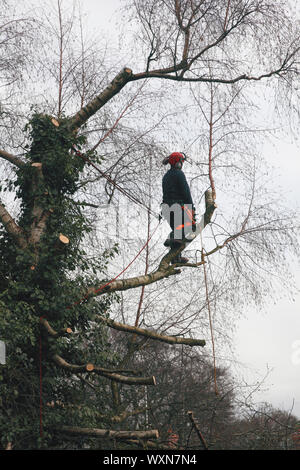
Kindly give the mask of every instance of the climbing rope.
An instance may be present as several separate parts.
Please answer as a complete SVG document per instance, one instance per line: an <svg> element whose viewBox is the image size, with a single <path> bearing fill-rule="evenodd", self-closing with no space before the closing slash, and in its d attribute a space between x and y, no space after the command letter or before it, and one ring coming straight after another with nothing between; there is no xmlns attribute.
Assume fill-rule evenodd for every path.
<svg viewBox="0 0 300 470"><path fill-rule="evenodd" d="M160 224L160 220L150 236L148 238L146 242L136 255L128 265L116 276L106 283L102 285L97 289L92 292L95 294L99 292L116 280L130 267L142 252L147 246L154 235ZM78 301L71 305L66 308L70 309L73 306L80 304L89 298L91 294L89 294L82 298Z"/></svg>
<svg viewBox="0 0 300 470"><path fill-rule="evenodd" d="M212 316L210 300L208 285L208 281L206 268L206 264L204 261L204 250L202 237L202 233L200 234L201 238L201 245L202 247L201 252L201 256L203 263L204 280L205 286L205 290L206 300L208 312L210 331L212 346L213 363L214 375L214 381L215 395L219 395L217 384L216 369L216 363L215 346L213 328Z"/></svg>

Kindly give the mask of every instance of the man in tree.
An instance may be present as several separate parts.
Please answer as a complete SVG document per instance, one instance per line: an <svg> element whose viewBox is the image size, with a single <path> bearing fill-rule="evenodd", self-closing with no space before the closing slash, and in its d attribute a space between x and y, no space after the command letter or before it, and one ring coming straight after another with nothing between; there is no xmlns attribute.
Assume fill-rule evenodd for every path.
<svg viewBox="0 0 300 470"><path fill-rule="evenodd" d="M167 220L171 227L172 231L163 245L170 246L171 250L178 248L183 244L187 233L192 230L195 230L196 226L194 206L189 186L184 173L182 170L183 163L186 159L185 154L178 152L173 152L162 161L164 165L170 164L170 168L164 175L162 183L163 195L162 212L162 216ZM172 263L187 263L188 259L179 255L172 259Z"/></svg>

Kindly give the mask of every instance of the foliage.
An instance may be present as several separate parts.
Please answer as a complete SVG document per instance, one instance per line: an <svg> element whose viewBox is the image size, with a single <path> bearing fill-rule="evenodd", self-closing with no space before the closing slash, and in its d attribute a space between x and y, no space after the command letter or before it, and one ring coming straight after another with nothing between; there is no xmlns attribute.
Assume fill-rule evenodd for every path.
<svg viewBox="0 0 300 470"><path fill-rule="evenodd" d="M161 239L158 253L147 245L144 266L137 266L142 275L117 281L126 291L124 295L106 294L99 299L86 297L87 289L111 278L111 271L120 266L131 249L139 252L145 227L150 234L150 217L145 224L133 204L122 215L113 180L131 194L131 201L142 200L153 207L160 203L161 157L175 145L191 151L193 180L198 186L192 193L200 204L204 187L215 177L219 202L216 220L206 230L205 251L210 279L209 296L216 313L214 326L218 336L227 342L235 316L252 300L266 299L274 284L271 272L280 273L281 292L289 282L286 252L297 253L296 224L293 213L274 207L259 165L249 136L259 129L249 116L254 94L258 88L257 102L265 90L262 83L278 82L282 92L294 92L299 52L296 23L289 13L287 0L279 6L270 0L127 1L125 7L134 17L134 39L126 53L126 67L113 77L113 56L85 43L82 17L73 10L63 11L62 0L58 0L54 21L50 4L41 13L41 21L17 19L15 12L0 14L1 47L8 55L0 62L3 97L0 113L4 120L0 130L4 150L0 155L7 179L1 185L12 209L11 194L19 207L18 217L10 217L1 200L0 263L0 333L7 346L7 364L0 369L0 425L2 446L12 443L14 449L48 448L55 449L99 448L99 441L88 437L69 437L52 428L65 424L83 427L138 430L153 427L159 429L161 440L156 445L168 445L170 425L177 434L179 446L193 449L200 445L185 414L191 407L211 448L260 448L287 444L291 428L289 418L265 407L258 412L267 419L258 420L255 411L238 419L234 416L235 386L226 368L214 368L206 357L185 348L168 348L131 335L122 341L122 335L111 334L97 319L98 314L177 336L208 333L206 284L202 270L188 270L169 265L167 278L147 289L152 265L161 259ZM157 387L129 387L86 372L77 374L53 361L55 354L74 366L90 363L120 371L128 367L132 377L140 370L157 378ZM125 224L118 223L125 244L119 258L115 259L118 249L107 236L103 247L96 238L103 226L103 215L96 211L105 202L117 206L117 216L134 217L133 231L141 228L132 244L128 242ZM74 333L53 338L41 326L40 319L45 317L57 332L69 326ZM100 163L109 180L102 179L79 153L87 154L90 161ZM41 29L36 50L31 41L36 23ZM217 376L220 396L214 395L213 374ZM105 157L98 157L94 151L99 145ZM235 434L235 428L246 438L241 440ZM115 63L125 63L121 53ZM120 449L134 444L121 442ZM4 165L17 165L15 172ZM286 110L291 111L290 101L286 100ZM13 0L5 0L5 6L13 5ZM61 234L69 243L60 243ZM102 441L106 449L112 441ZM137 285L143 289L126 290ZM21 83L20 92L14 86Z"/></svg>
<svg viewBox="0 0 300 470"><path fill-rule="evenodd" d="M11 236L2 230L0 239L1 279L0 330L7 347L8 362L2 373L0 389L1 393L1 417L2 443L13 441L17 449L35 447L39 426L39 397L40 393L39 374L40 360L43 360L42 381L43 405L45 409L44 422L46 426L65 422L66 409L64 405L53 413L47 403L58 402L75 407L84 401L84 406L70 416L76 424L85 422L90 425L96 410L100 408L105 409L104 393L91 398L87 385L79 380L70 378L69 374L47 363L46 359L58 353L71 362L97 361L104 365L115 362L107 341L107 333L103 327L89 333L87 327L95 312L105 316L116 296L107 296L101 301L86 301L77 306L88 285L101 282L92 272L105 273L107 263L114 254L114 250L107 250L99 261L86 262L85 252L79 246L90 227L80 208L75 206L67 197L75 193L85 162L72 151L72 147L80 148L84 141L83 137L75 137L68 129L67 120L63 120L58 128L54 126L49 116L34 114L27 127L31 141L26 157L28 162L22 168L17 170L17 176L13 184L17 197L21 199L21 208L18 224L29 239L34 221L34 209L38 206L41 216L51 208L45 229L37 248L36 244L28 244L27 249L22 249L13 242ZM67 326L76 332L74 339L51 339L40 330L39 317L50 319L53 328L58 330ZM30 165L35 162L42 163L44 178L35 185L35 168ZM70 238L70 247L60 248L57 241L61 232ZM92 354L84 347L93 345ZM44 444L49 436L46 432Z"/></svg>

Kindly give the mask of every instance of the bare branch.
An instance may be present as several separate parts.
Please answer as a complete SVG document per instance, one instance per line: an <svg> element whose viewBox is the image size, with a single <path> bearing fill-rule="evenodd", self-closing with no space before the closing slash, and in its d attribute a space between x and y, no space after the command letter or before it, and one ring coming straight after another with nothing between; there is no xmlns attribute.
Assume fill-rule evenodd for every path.
<svg viewBox="0 0 300 470"><path fill-rule="evenodd" d="M19 168L21 168L25 166L25 163L20 159L16 156L9 153L3 150L0 150L0 157L3 158L13 164Z"/></svg>
<svg viewBox="0 0 300 470"><path fill-rule="evenodd" d="M4 206L0 202L0 218L6 230L16 241L19 247L23 248L23 249L27 247L28 244L23 231L16 223L12 217L8 212Z"/></svg>
<svg viewBox="0 0 300 470"><path fill-rule="evenodd" d="M141 328L123 324L115 321L111 319L102 317L103 316L97 316L98 319L110 327L120 331L122 331L139 335L156 340L167 343L172 344L183 344L191 346L205 346L205 340L172 336L162 335L153 331L146 330Z"/></svg>
<svg viewBox="0 0 300 470"><path fill-rule="evenodd" d="M70 364L57 354L54 354L52 358L55 363L59 366L75 374L80 373L94 373L107 378L113 381L129 385L156 385L155 376L147 377L135 377L125 376L118 373L112 372L113 371L108 372L107 369L101 368L92 364L88 363L83 365L78 365Z"/></svg>

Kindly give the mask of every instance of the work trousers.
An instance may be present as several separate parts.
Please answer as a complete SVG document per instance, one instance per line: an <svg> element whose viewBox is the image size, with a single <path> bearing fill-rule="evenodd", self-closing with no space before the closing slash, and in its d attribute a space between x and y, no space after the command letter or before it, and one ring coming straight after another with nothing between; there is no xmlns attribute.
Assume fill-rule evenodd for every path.
<svg viewBox="0 0 300 470"><path fill-rule="evenodd" d="M170 226L172 231L169 236L170 242L170 247L173 248L177 246L178 244L183 243L187 234L196 229L196 223L194 213L194 209L192 204L181 204L179 201L171 204L162 203L162 217L168 222Z"/></svg>

